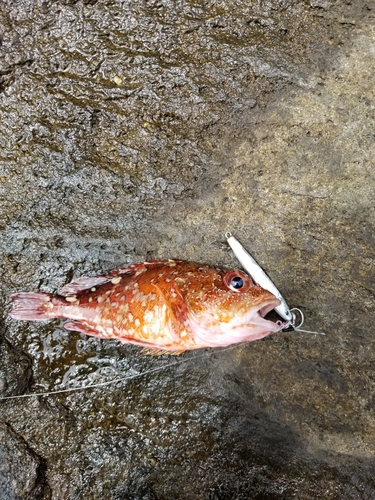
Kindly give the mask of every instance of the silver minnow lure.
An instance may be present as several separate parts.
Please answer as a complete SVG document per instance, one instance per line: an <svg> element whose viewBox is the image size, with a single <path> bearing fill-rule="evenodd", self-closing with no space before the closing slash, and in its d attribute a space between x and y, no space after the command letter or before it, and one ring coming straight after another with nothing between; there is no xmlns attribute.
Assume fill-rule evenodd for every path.
<svg viewBox="0 0 375 500"><path fill-rule="evenodd" d="M287 303L278 289L273 282L256 261L230 232L224 233L227 241L239 262L248 274L250 275L254 282L273 294L280 301L280 305L274 309L280 317L287 322L282 330L287 331L294 330L309 333L325 335L323 332L314 332L300 329L304 321L304 316L301 310L297 308L290 309ZM296 328L296 316L292 311L298 311L301 316L301 322Z"/></svg>
<svg viewBox="0 0 375 500"><path fill-rule="evenodd" d="M261 267L242 245L230 232L225 234L227 241L241 265L254 281L254 282L272 293L276 298L280 300L280 305L275 308L275 310L279 316L287 322L284 329L295 325L295 315L291 311L285 300L280 292L273 282Z"/></svg>

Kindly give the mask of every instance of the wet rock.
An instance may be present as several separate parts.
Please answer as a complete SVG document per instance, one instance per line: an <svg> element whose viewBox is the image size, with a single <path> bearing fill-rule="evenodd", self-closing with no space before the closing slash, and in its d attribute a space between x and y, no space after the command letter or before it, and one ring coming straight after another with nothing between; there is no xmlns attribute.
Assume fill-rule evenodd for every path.
<svg viewBox="0 0 375 500"><path fill-rule="evenodd" d="M5 500L17 500L30 499L41 500L50 498L48 487L44 485L44 470L43 461L28 447L27 443L18 436L6 425L0 423L0 484L1 498Z"/></svg>
<svg viewBox="0 0 375 500"><path fill-rule="evenodd" d="M30 383L32 375L31 362L30 358L13 347L5 338L0 339L0 394L2 397L12 395L20 394L27 388Z"/></svg>

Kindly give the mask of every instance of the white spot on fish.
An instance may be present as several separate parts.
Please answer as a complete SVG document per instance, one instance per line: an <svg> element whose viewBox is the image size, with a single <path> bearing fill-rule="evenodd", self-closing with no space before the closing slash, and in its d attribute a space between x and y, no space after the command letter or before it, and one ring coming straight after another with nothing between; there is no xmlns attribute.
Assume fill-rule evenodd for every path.
<svg viewBox="0 0 375 500"><path fill-rule="evenodd" d="M147 310L144 313L143 318L145 323L150 323L150 324L154 321L155 317L155 313L153 311Z"/></svg>
<svg viewBox="0 0 375 500"><path fill-rule="evenodd" d="M112 278L111 281L112 284L116 284L120 283L120 282L122 278L119 275L118 277Z"/></svg>
<svg viewBox="0 0 375 500"><path fill-rule="evenodd" d="M78 300L76 296L67 296L69 297L65 297L65 300L68 302L73 303L78 302Z"/></svg>
<svg viewBox="0 0 375 500"><path fill-rule="evenodd" d="M129 306L127 303L125 304L121 307L121 311L123 314L129 311Z"/></svg>

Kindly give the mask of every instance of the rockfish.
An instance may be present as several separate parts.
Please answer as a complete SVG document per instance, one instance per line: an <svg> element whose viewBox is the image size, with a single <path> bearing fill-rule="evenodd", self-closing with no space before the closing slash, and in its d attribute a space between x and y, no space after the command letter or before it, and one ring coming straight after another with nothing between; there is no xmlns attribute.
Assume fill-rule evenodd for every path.
<svg viewBox="0 0 375 500"><path fill-rule="evenodd" d="M105 276L81 278L63 287L60 294L26 292L16 293L11 296L13 307L10 314L14 319L43 321L58 318L71 319L63 325L67 329L104 339L116 339L122 342L142 346L155 353L167 351L177 353L193 349L222 346L260 339L283 328L284 323L266 320L265 315L281 303L273 294L254 284L251 278L240 270L225 271L219 268L176 260L147 262L114 271Z"/></svg>

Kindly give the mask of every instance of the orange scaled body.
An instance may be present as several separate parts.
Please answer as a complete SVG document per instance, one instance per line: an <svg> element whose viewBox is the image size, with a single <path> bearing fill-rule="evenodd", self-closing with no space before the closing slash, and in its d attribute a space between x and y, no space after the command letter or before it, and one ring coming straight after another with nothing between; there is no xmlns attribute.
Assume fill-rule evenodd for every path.
<svg viewBox="0 0 375 500"><path fill-rule="evenodd" d="M283 325L264 319L265 315L280 303L270 292L254 284L249 276L241 271L226 271L219 268L175 260L139 264L115 271L106 276L90 278L81 278L62 288L60 295L40 293L17 293L12 295L13 308L10 314L14 319L29 320L47 320L55 318L69 318L65 328L101 338L114 339L156 350L178 352L205 347L224 346L240 342L255 340L282 329Z"/></svg>

